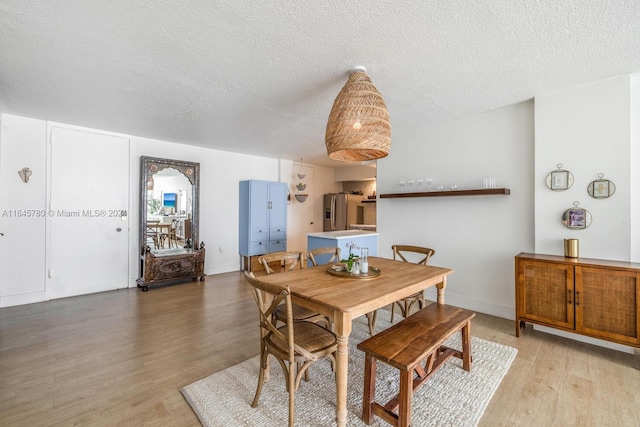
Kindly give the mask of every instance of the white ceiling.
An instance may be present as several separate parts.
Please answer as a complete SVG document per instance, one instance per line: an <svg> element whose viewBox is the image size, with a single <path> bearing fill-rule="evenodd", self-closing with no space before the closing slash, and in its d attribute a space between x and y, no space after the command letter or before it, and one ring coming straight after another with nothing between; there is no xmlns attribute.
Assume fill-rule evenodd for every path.
<svg viewBox="0 0 640 427"><path fill-rule="evenodd" d="M404 144L401 135L422 126L448 121L512 105L538 95L640 70L640 0L503 0L499 1L423 0L276 0L264 1L232 0L0 0L0 112L230 151L336 166L325 155L324 132L331 105L353 66L363 64L387 103L392 125L393 144Z"/></svg>

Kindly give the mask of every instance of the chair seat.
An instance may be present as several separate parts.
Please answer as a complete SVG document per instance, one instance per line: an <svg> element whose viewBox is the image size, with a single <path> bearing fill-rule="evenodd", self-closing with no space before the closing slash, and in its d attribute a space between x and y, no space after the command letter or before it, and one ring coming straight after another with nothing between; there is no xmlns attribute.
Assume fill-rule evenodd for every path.
<svg viewBox="0 0 640 427"><path fill-rule="evenodd" d="M305 308L295 304L292 304L293 320L308 320L317 317L318 313ZM286 312L286 307L284 304L280 304L274 311L275 318L281 321L286 322L287 315Z"/></svg>
<svg viewBox="0 0 640 427"><path fill-rule="evenodd" d="M337 338L333 333L315 323L303 321L294 321L294 343L311 353L321 353L326 350L334 351L337 344ZM288 343L272 334L266 338L268 344L279 349L283 352L288 352ZM287 332L287 326L285 325L277 329L286 336Z"/></svg>

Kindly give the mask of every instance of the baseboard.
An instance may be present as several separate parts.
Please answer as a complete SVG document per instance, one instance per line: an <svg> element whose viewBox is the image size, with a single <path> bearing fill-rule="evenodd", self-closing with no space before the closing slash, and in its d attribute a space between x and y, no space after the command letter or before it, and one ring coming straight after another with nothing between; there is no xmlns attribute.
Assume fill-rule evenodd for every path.
<svg viewBox="0 0 640 427"><path fill-rule="evenodd" d="M3 296L0 297L0 308L22 305L36 303L45 301L50 300L45 290L37 292L22 294Z"/></svg>

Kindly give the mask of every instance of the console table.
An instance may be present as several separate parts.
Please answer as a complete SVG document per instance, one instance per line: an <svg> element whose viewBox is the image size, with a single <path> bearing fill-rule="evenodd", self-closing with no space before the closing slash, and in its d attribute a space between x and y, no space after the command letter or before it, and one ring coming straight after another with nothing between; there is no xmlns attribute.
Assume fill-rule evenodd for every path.
<svg viewBox="0 0 640 427"><path fill-rule="evenodd" d="M640 347L640 263L635 263L582 258L568 258L561 256L521 253L515 257L516 322L516 336L520 335L520 329L527 323L537 324L634 347Z"/></svg>

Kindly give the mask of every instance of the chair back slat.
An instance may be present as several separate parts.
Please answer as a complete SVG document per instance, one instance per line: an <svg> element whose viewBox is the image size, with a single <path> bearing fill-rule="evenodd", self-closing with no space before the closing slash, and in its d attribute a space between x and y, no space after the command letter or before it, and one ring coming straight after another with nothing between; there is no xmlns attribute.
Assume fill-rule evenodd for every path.
<svg viewBox="0 0 640 427"><path fill-rule="evenodd" d="M327 264L340 262L340 247L323 247L319 248L313 249L308 252L308 257L314 266L319 265L317 258L321 255L331 255L327 263Z"/></svg>
<svg viewBox="0 0 640 427"><path fill-rule="evenodd" d="M262 264L267 274L271 274L289 271L297 269L303 268L304 257L304 253L297 251L290 251L288 252L283 251L279 252L275 252L263 255L258 258L258 262ZM272 268L272 263L279 262L280 269L277 271Z"/></svg>
<svg viewBox="0 0 640 427"><path fill-rule="evenodd" d="M290 291L288 287L274 284L266 283L259 280L250 272L245 272L245 277L254 290L254 299L258 308L260 318L261 336L264 338L269 332L280 340L286 343L288 348L288 358L289 362L293 363L296 350L294 342L293 315ZM286 329L286 335L279 329L275 325L272 314L276 307L284 301L286 306L287 320L285 327Z"/></svg>
<svg viewBox="0 0 640 427"><path fill-rule="evenodd" d="M435 250L430 248L410 245L393 245L392 247L394 260L398 259L398 258L405 262L411 262L406 257L408 253L419 254L425 255L425 257L414 263L424 265L426 265L429 263L431 256L435 255Z"/></svg>

